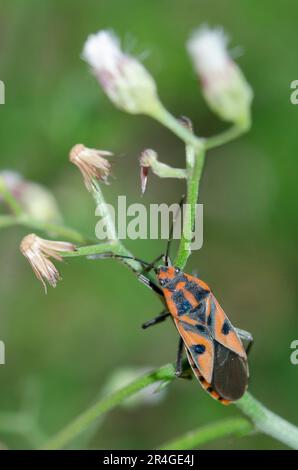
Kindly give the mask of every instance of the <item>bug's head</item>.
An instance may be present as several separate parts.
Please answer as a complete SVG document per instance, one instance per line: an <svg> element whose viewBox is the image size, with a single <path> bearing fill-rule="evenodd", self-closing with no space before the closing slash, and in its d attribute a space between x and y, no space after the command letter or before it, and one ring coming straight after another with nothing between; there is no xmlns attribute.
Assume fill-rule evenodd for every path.
<svg viewBox="0 0 298 470"><path fill-rule="evenodd" d="M156 273L157 279L160 285L163 287L169 282L174 279L181 272L180 269L172 266L158 266L160 267L156 268Z"/></svg>

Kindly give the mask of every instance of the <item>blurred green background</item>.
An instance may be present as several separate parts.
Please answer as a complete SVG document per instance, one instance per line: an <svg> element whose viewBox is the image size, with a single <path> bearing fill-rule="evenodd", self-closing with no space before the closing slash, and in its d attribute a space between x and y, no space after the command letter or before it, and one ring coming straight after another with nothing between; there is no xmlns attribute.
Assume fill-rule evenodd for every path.
<svg viewBox="0 0 298 470"><path fill-rule="evenodd" d="M298 78L296 42L298 5L291 1L204 1L79 0L0 0L0 79L6 83L6 104L0 107L0 149L1 169L12 169L49 187L57 198L67 224L93 235L96 220L93 203L83 185L78 171L68 163L68 151L75 143L82 142L88 146L112 150L116 155L113 170L116 177L104 190L108 202L115 202L118 194L126 194L129 202L140 202L138 155L146 146L156 149L163 161L176 166L184 164L183 145L165 129L146 117L128 115L115 109L102 92L80 56L86 35L103 28L113 28L123 39L124 47L135 54L149 51L145 64L157 80L161 99L172 113L191 117L198 135L210 136L226 127L207 109L185 50L185 42L190 32L200 24L222 25L231 37L231 47L241 45L245 53L238 60L255 93L252 131L238 140L208 154L199 200L204 203L204 247L191 257L186 270L197 269L200 276L209 283L234 324L252 332L255 342L250 358L250 391L270 408L293 422L298 423L297 392L298 367L290 363L290 343L298 337L296 281L297 251L297 124L298 108L290 103L290 82ZM29 409L29 416L36 416L44 436L52 435L95 400L115 370L124 367L156 367L176 359L177 333L169 321L149 331L141 331L140 324L160 312L160 303L125 267L114 261L69 260L59 267L64 280L46 296L18 249L19 241L29 231L23 228L9 228L0 231L1 284L0 338L6 344L6 365L0 366L0 440L10 448L30 448L44 438L29 422L12 422L9 413ZM170 386L165 400L154 406L140 406L130 410L118 409L110 413L90 441L78 441L77 447L116 448L152 448L171 438L214 420L239 414L233 406L226 408L211 400L194 381L177 381ZM177 202L184 190L182 182L151 177L143 202ZM230 438L210 444L209 448L282 448L281 444L263 436L255 435L239 439ZM150 260L163 250L164 242L153 241L127 241L127 246L138 256ZM26 432L16 434L19 425Z"/></svg>

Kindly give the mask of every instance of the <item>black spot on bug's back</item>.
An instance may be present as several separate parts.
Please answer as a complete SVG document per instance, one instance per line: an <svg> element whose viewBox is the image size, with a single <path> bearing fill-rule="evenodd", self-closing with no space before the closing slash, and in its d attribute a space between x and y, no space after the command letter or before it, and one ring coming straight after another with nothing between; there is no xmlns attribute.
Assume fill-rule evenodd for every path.
<svg viewBox="0 0 298 470"><path fill-rule="evenodd" d="M202 333L205 333L206 329L205 326L201 325L202 324L197 324L196 327L197 330Z"/></svg>
<svg viewBox="0 0 298 470"><path fill-rule="evenodd" d="M197 345L191 347L191 348L194 352L195 353L199 355L203 354L204 353L206 349L205 345L201 344L197 344Z"/></svg>
<svg viewBox="0 0 298 470"><path fill-rule="evenodd" d="M226 318L223 324L221 330L224 335L228 335L231 329L231 326L228 320Z"/></svg>
<svg viewBox="0 0 298 470"><path fill-rule="evenodd" d="M188 312L192 307L192 306L188 300L186 299L182 290L176 290L178 291L174 291L172 295L172 301L175 303L177 310L178 315L182 315Z"/></svg>
<svg viewBox="0 0 298 470"><path fill-rule="evenodd" d="M210 311L209 315L207 319L207 324L211 329L211 330L214 335L214 325L216 313L216 306L212 295L211 294L210 301Z"/></svg>
<svg viewBox="0 0 298 470"><path fill-rule="evenodd" d="M208 393L212 393L214 391L213 387L209 386L206 390Z"/></svg>

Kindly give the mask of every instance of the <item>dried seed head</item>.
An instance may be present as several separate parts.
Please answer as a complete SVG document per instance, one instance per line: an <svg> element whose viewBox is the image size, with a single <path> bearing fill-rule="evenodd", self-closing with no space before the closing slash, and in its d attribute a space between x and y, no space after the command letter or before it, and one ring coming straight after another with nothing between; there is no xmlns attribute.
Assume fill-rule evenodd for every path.
<svg viewBox="0 0 298 470"><path fill-rule="evenodd" d="M82 174L84 181L86 187L88 191L92 191L94 188L94 180L98 180L102 181L108 185L107 179L110 174L111 170L111 165L109 161L104 157L113 155L111 152L89 148L86 147L82 144L76 144L71 150L69 156L69 160L78 167Z"/></svg>
<svg viewBox="0 0 298 470"><path fill-rule="evenodd" d="M47 293L46 280L52 287L56 287L57 281L61 279L59 272L55 266L49 258L51 257L59 261L63 261L60 253L65 252L70 252L75 251L75 247L72 243L57 241L45 240L32 233L24 237L20 245L20 252L26 257L30 263L36 276L42 283Z"/></svg>
<svg viewBox="0 0 298 470"><path fill-rule="evenodd" d="M159 102L155 82L142 63L130 55L124 53L121 49L119 40L113 32L103 30L89 36L85 43L82 55L83 59L90 65L94 73L105 92L114 104L125 111L131 113L151 113Z"/></svg>

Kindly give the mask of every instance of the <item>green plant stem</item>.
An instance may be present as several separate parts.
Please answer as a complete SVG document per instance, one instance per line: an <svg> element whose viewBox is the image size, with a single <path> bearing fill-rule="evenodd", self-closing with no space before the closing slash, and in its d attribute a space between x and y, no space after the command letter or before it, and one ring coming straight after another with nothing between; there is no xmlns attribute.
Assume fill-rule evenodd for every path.
<svg viewBox="0 0 298 470"><path fill-rule="evenodd" d="M260 431L290 447L296 449L298 448L298 428L288 422L270 411L266 408L250 394L246 393L235 405L246 415L249 420L242 419L238 418L237 426L229 421L230 424L225 426L216 423L211 427L207 426L197 431L193 434L182 437L175 441L175 445L180 444L179 449L186 448L186 443L194 444L196 438L196 445L208 442L216 438L225 436L235 432L249 432L252 430ZM43 449L62 449L98 418L115 407L128 397L151 384L157 382L163 381L170 382L176 377L174 364L168 364L145 375L107 397L101 399L76 418L60 432L43 445ZM162 447L169 446L174 444L168 443Z"/></svg>
<svg viewBox="0 0 298 470"><path fill-rule="evenodd" d="M96 250L88 253L88 255L93 254L107 253L110 251L110 253L115 255L124 257L122 260L118 259L131 268L133 271L138 273L142 271L142 265L138 261L134 260L133 254L128 250L125 247L118 238L114 220L113 219L104 198L103 194L99 185L95 179L94 182L94 190L92 191L92 195L96 204L96 209L95 214L101 216L105 223L106 233L108 240L109 238L110 243L101 243L89 249ZM83 251L87 252L89 247L84 247ZM109 245L111 250L108 250Z"/></svg>
<svg viewBox="0 0 298 470"><path fill-rule="evenodd" d="M164 126L170 130L185 143L191 145L198 150L203 147L204 140L196 136L188 129L177 119L163 107L163 105L158 106L160 107L153 109L155 110L151 113L151 117L158 121Z"/></svg>
<svg viewBox="0 0 298 470"><path fill-rule="evenodd" d="M247 392L240 400L235 403L238 408L248 417L249 417L254 424L257 430L262 432L270 436L294 449L298 450L298 428L268 409L257 400L249 393Z"/></svg>
<svg viewBox="0 0 298 470"><path fill-rule="evenodd" d="M145 375L107 397L100 400L80 415L60 432L41 447L44 449L48 449L52 450L57 449L62 449L80 433L92 423L100 416L112 409L128 397L151 384L163 380L171 380L174 376L174 369L173 365L169 364Z"/></svg>
<svg viewBox="0 0 298 470"><path fill-rule="evenodd" d="M161 162L157 160L151 163L150 167L151 169L154 174L162 178L167 178L186 179L187 177L187 173L186 169L174 168Z"/></svg>
<svg viewBox="0 0 298 470"><path fill-rule="evenodd" d="M233 126L219 134L211 137L209 138L204 139L204 146L206 150L207 150L221 146L234 140L241 136L244 133L248 131L250 127L250 123L246 123L248 124L242 126L236 125Z"/></svg>
<svg viewBox="0 0 298 470"><path fill-rule="evenodd" d="M248 434L253 431L253 426L247 419L239 417L233 418L225 419L209 424L198 429L187 433L179 437L167 442L158 448L161 450L188 450L198 448L208 442L222 438L222 437L233 436L241 437Z"/></svg>
<svg viewBox="0 0 298 470"><path fill-rule="evenodd" d="M101 243L94 245L89 245L80 247L76 247L76 250L72 252L67 252L61 253L61 257L65 258L85 256L89 257L104 254L109 254L112 259L114 254L116 260L118 256L131 257L118 260L131 268L135 272L140 273L142 270L142 264L136 261L130 251L126 249L124 245L117 240L113 242Z"/></svg>
<svg viewBox="0 0 298 470"><path fill-rule="evenodd" d="M89 245L78 247L76 247L76 250L71 252L65 252L60 254L64 258L68 258L84 256L88 256L97 255L105 253L112 253L116 255L120 254L121 249L118 243L116 242L109 242L105 243L101 243L93 245Z"/></svg>
<svg viewBox="0 0 298 470"><path fill-rule="evenodd" d="M4 215L0 216L0 228L8 227L17 225L27 227L34 230L39 230L44 232L50 235L58 236L66 239L69 241L76 243L91 243L97 240L94 238L83 235L79 232L74 229L67 227L63 225L44 222L35 219L29 216L23 214L19 216L8 215Z"/></svg>
<svg viewBox="0 0 298 470"><path fill-rule="evenodd" d="M96 210L95 214L101 216L103 220L104 218L107 237L110 241L118 241L115 225L108 208L99 185L94 179L94 189L92 193L96 206Z"/></svg>
<svg viewBox="0 0 298 470"><path fill-rule="evenodd" d="M202 148L195 158L193 166L190 160L188 167L189 175L187 181L187 194L185 211L183 229L183 233L180 242L177 256L175 262L175 266L183 269L191 252L191 246L196 214L196 206L198 198L200 181L204 164L205 156L204 150Z"/></svg>

